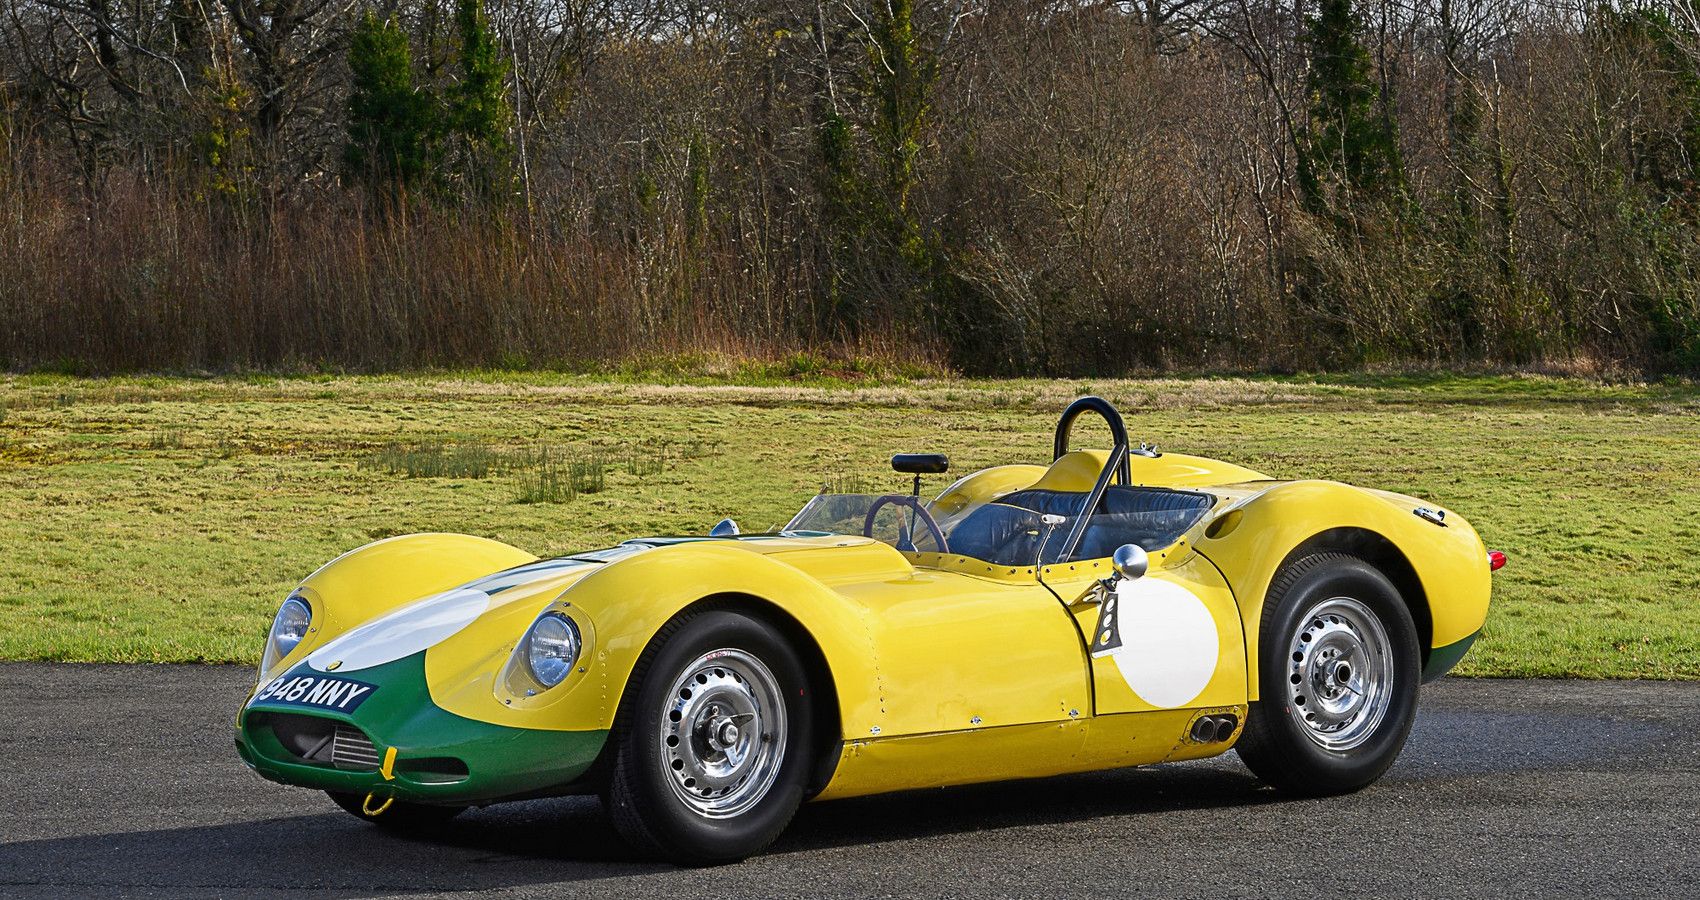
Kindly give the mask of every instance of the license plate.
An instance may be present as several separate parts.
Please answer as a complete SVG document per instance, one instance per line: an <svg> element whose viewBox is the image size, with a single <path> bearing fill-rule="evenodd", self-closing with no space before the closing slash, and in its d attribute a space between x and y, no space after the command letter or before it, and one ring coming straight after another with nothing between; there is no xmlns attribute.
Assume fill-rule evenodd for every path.
<svg viewBox="0 0 1700 900"><path fill-rule="evenodd" d="M348 679L318 675L285 675L269 683L256 694L250 705L261 703L284 704L330 710L347 713L355 710L376 691L373 685Z"/></svg>

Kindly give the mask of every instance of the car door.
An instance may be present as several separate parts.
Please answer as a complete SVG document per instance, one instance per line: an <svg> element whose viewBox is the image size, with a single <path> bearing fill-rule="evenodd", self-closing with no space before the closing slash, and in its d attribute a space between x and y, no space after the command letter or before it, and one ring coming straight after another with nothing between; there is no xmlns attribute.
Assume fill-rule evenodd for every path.
<svg viewBox="0 0 1700 900"><path fill-rule="evenodd" d="M1032 568L993 567L977 560L945 558L931 566L917 566L909 576L838 588L865 606L876 652L881 706L879 736L930 734L1079 719L1091 709L1086 654L1077 628L1052 594L1037 583Z"/></svg>
<svg viewBox="0 0 1700 900"><path fill-rule="evenodd" d="M1230 589L1217 569L1183 542L1151 555L1149 572L1141 578L1121 581L1113 597L1101 603L1092 602L1091 586L1111 571L1108 559L1052 565L1041 570L1046 584L1068 602L1073 619L1089 649L1094 714L1098 715L1241 705L1246 701L1246 661L1239 609Z"/></svg>

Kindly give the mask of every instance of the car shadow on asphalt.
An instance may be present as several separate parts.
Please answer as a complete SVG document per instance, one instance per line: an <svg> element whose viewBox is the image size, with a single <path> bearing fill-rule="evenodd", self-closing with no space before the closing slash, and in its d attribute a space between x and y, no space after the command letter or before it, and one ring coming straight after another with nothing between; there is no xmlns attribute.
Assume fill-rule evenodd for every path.
<svg viewBox="0 0 1700 900"><path fill-rule="evenodd" d="M595 798L565 798L508 803L470 812L429 834L402 838L358 821L307 792L273 788L252 798L262 817L245 817L227 796L209 796L157 812L129 809L107 819L97 807L63 809L59 829L83 831L73 836L6 842L0 820L0 893L52 897L97 894L192 896L285 892L293 896L353 897L420 891L464 891L652 875L668 868L638 855L620 839ZM759 872L765 861L783 866L838 848L1113 819L1159 832L1212 809L1243 810L1246 818L1270 819L1250 811L1284 802L1230 755L1212 760L1039 779L916 791L806 805L773 847L749 866ZM1425 709L1399 762L1383 782L1396 795L1407 786L1472 794L1481 781L1584 766L1595 770L1643 764L1650 747L1686 747L1668 722L1605 717L1596 709L1474 709L1442 704ZM209 792L228 792L233 785L219 781ZM114 826L151 829L114 832ZM1374 788L1363 797L1377 803Z"/></svg>
<svg viewBox="0 0 1700 900"><path fill-rule="evenodd" d="M965 786L850 799L805 806L770 852L794 852L873 842L912 839L952 833L1059 824L1107 817L1150 815L1179 811L1252 806L1278 802L1284 799L1236 765L1208 762L1112 770L1049 778Z"/></svg>
<svg viewBox="0 0 1700 900"><path fill-rule="evenodd" d="M640 857L617 836L599 801L580 797L505 804L471 812L428 834L398 837L337 812L115 834L98 834L0 844L0 881L15 886L59 886L55 896L99 889L128 893L211 894L288 889L293 895L362 896L417 890L464 891L617 877L662 871L667 866ZM1241 770L1187 765L1110 771L1045 779L919 791L806 805L768 854L802 854L835 847L1123 816L1270 803L1278 798Z"/></svg>

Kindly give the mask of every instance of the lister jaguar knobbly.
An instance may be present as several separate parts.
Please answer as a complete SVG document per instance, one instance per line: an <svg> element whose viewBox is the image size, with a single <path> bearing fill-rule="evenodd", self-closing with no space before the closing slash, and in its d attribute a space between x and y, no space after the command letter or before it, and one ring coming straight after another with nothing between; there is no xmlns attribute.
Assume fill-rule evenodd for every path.
<svg viewBox="0 0 1700 900"><path fill-rule="evenodd" d="M900 454L893 466L914 476L913 492L876 495L820 493L779 532L741 535L728 520L705 536L649 538L547 560L479 536L422 533L383 540L346 553L310 575L283 601L266 640L258 683L236 722L236 745L244 762L270 780L324 790L347 811L389 828L421 828L475 805L546 795L600 794L621 834L646 851L685 864L743 858L776 839L802 801L1208 757L1235 748L1252 771L1278 789L1311 796L1352 791L1375 781L1399 753L1413 721L1420 682L1443 675L1465 654L1485 621L1492 571L1504 563L1459 515L1410 497L1323 481L1278 481L1237 465L1130 444L1121 417L1108 402L1089 396L1070 405L1057 425L1050 464L997 466L964 475L928 501L920 477L947 471L942 455ZM1070 448L1071 427L1084 412L1106 419L1114 441L1107 451Z"/></svg>

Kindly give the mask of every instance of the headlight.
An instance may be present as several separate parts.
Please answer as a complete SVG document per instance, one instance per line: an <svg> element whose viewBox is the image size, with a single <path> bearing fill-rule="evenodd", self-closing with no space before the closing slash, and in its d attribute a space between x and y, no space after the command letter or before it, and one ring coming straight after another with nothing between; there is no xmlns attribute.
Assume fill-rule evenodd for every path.
<svg viewBox="0 0 1700 900"><path fill-rule="evenodd" d="M275 617L268 636L266 648L262 663L262 673L268 670L297 646L306 635L311 621L311 609L307 602L298 595L291 595L281 606Z"/></svg>
<svg viewBox="0 0 1700 900"><path fill-rule="evenodd" d="M577 626L567 616L551 612L539 617L526 636L526 663L532 677L545 688L551 688L561 683L572 670L580 653L581 641Z"/></svg>

